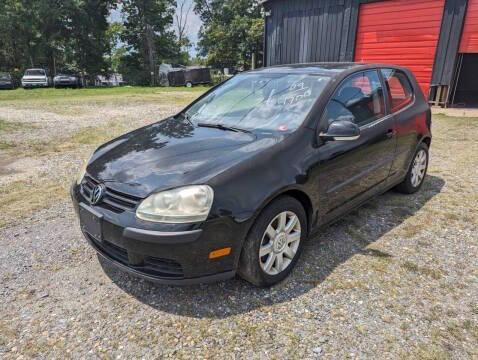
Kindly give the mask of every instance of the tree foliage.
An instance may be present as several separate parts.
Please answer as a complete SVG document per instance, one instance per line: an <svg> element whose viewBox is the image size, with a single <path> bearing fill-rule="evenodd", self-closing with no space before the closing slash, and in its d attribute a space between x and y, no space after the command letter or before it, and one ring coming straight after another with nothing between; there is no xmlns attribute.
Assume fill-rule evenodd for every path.
<svg viewBox="0 0 478 360"><path fill-rule="evenodd" d="M175 33L171 28L175 11L176 4L174 0L123 0L122 12L124 20L124 29L121 34L121 40L127 44L128 56L127 63L133 63L140 67L138 74L141 77L136 80L143 83L148 83L148 78L154 86L157 70L157 65L160 60L175 56L178 52Z"/></svg>
<svg viewBox="0 0 478 360"><path fill-rule="evenodd" d="M110 46L106 34L108 27L107 19L110 9L116 5L116 0L43 0L39 1L25 0L0 0L0 69L11 71L16 68L19 73L29 67L46 67L53 73L66 68L87 74L92 76L103 72L108 68L107 59L104 55L110 51Z"/></svg>
<svg viewBox="0 0 478 360"><path fill-rule="evenodd" d="M233 70L245 70L250 68L253 54L255 54L259 64L261 64L263 48L264 21L261 14L261 8L260 1L256 0L195 0L195 11L200 17L203 23L200 33L200 39L198 45L200 51L200 55L205 56L209 65L220 68L227 67Z"/></svg>

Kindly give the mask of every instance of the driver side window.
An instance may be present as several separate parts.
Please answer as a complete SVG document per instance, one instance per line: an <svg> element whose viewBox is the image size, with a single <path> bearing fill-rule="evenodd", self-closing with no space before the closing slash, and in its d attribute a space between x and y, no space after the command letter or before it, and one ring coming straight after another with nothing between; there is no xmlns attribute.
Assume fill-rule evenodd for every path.
<svg viewBox="0 0 478 360"><path fill-rule="evenodd" d="M385 116L385 109L383 92L380 80L377 71L373 70L355 74L348 78L337 90L329 102L326 109L325 115L329 124L333 122L342 120L356 123L359 127L372 122Z"/></svg>

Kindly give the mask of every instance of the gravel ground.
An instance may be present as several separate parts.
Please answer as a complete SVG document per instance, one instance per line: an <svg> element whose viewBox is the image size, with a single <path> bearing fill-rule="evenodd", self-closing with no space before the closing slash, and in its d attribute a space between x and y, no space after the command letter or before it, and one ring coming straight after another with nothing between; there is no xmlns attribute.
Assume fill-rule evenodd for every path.
<svg viewBox="0 0 478 360"><path fill-rule="evenodd" d="M455 119L437 115L435 121L429 175L420 194L406 196L390 192L377 198L308 241L297 267L287 280L269 289L257 289L239 278L217 284L186 287L174 287L151 284L117 270L98 258L83 239L64 188L58 191L57 201L21 211L22 220L10 210L12 205L0 202L0 212L8 214L0 228L0 358L253 358L357 358L478 359L478 213L478 119ZM44 142L52 140L39 121L34 128L20 127L1 135L22 151L15 155L12 149L0 151L0 197L25 191L33 197L44 190L45 177L33 175L60 167L58 179L67 184L84 154L97 145L69 139L66 147L55 151L46 146L38 157L30 153L26 145L34 132L45 135ZM122 124L116 131L146 124L145 115L162 111L161 98L148 104L122 105L103 103L101 117L76 119L74 115L56 116L52 126L63 139L73 131L82 131L82 126L103 128L113 117ZM23 103L17 107L9 104L10 122L20 122L28 103ZM27 170L23 164L13 173L5 159L32 166ZM90 99L77 107L84 106L83 114L89 113ZM17 197L12 197L14 203L23 204ZM177 110L173 106L164 112Z"/></svg>

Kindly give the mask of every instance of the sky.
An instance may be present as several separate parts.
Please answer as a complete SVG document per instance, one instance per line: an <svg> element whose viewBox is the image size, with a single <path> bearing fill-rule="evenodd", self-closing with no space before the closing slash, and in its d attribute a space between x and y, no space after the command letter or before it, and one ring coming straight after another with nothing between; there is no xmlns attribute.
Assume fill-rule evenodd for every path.
<svg viewBox="0 0 478 360"><path fill-rule="evenodd" d="M188 37L193 44L193 46L190 50L190 56L195 57L197 53L196 48L196 43L197 45L199 31L202 23L199 17L194 13L193 9L194 5L193 0L184 0L185 4L184 9L188 9L191 5L191 10L189 13L186 32ZM110 22L117 21L121 21L121 4L119 4L119 7L110 14L109 20ZM178 4L179 2L182 0L178 0Z"/></svg>

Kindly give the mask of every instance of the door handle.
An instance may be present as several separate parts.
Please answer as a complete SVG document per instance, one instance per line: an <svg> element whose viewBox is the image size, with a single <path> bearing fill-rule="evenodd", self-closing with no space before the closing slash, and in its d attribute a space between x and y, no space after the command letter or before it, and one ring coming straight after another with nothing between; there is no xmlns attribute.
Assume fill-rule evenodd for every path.
<svg viewBox="0 0 478 360"><path fill-rule="evenodd" d="M394 135L394 131L391 129L387 131L386 136L387 138L391 139Z"/></svg>

